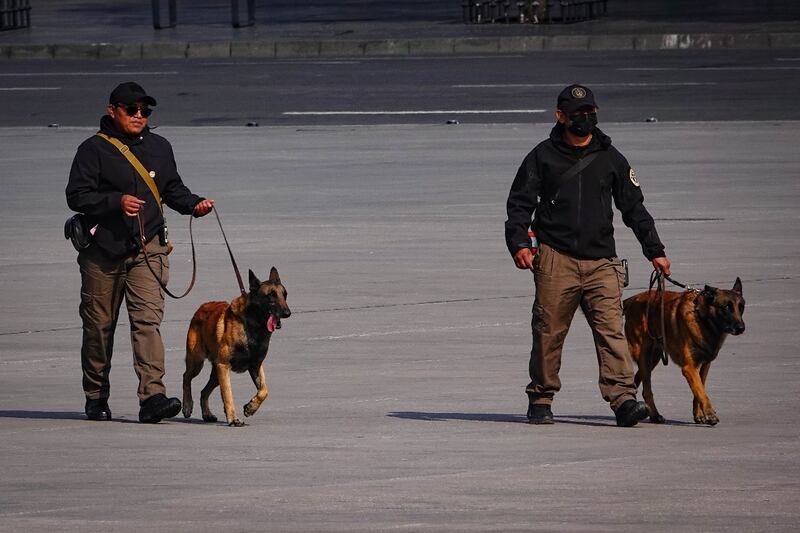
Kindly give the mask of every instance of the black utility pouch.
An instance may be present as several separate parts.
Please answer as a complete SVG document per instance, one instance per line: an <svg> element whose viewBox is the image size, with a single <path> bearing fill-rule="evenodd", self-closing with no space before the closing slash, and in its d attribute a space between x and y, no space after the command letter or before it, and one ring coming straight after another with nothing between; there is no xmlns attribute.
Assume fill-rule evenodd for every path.
<svg viewBox="0 0 800 533"><path fill-rule="evenodd" d="M622 259L621 261L624 271L624 277L623 288L624 288L628 287L629 283L629 274L628 263L627 259Z"/></svg>
<svg viewBox="0 0 800 533"><path fill-rule="evenodd" d="M75 249L79 252L89 247L92 242L92 237L90 230L89 222L85 214L80 213L66 219L64 229L64 233L65 239L70 240Z"/></svg>
<svg viewBox="0 0 800 533"><path fill-rule="evenodd" d="M165 224L158 233L159 243L161 246L165 246L169 243L168 232L168 228Z"/></svg>

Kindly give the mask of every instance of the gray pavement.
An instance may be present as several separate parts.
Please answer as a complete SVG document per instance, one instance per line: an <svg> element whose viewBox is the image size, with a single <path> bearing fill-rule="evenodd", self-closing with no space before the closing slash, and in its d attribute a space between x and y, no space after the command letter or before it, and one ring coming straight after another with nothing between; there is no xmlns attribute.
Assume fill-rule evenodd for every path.
<svg viewBox="0 0 800 533"><path fill-rule="evenodd" d="M798 154L791 144L798 122L769 122L605 124L605 129L634 165L680 281L729 287L737 275L744 281L747 333L727 341L709 376L709 394L722 420L714 429L691 423L691 393L674 364L655 371L654 392L668 425L618 429L597 390L595 357L588 328L578 315L564 349L563 388L554 405L557 424L540 428L524 424L531 276L514 268L503 244L504 199L518 164L531 145L548 133L549 125L422 125L240 128L160 128L173 143L183 178L192 189L216 199L240 266L264 274L275 264L287 286L293 314L274 338L266 366L271 396L244 429L179 418L153 426L139 425L126 322L119 325L110 404L116 421L96 424L83 420L79 362L78 275L74 252L60 234L67 213L62 192L75 146L94 129L0 128L5 203L0 215L0 287L3 309L0 331L0 531L615 531L795 531L800 517L799 379L797 314L800 264ZM212 218L198 222L199 282L187 300L169 301L163 331L168 351L167 387L179 391L183 340L191 312L202 301L235 297L236 283ZM188 283L190 269L186 219L173 214L172 288ZM649 269L628 229L618 227L619 252L632 261L632 294L645 288ZM253 394L249 378L237 374L232 382L239 407Z"/></svg>
<svg viewBox="0 0 800 533"><path fill-rule="evenodd" d="M800 120L800 107L789 105L800 91L800 55L791 51L726 49L711 51L685 50L679 51L547 52L529 54L410 57L239 60L233 59L75 62L32 60L0 63L0 126L97 126L110 90L121 81L135 79L159 100L149 124L156 126L243 126L247 124L307 126L398 123L415 124L440 124L455 120L462 124L535 122L552 123L557 91L576 80L591 87L599 100L601 122L687 121Z"/></svg>
<svg viewBox="0 0 800 533"><path fill-rule="evenodd" d="M137 0L33 0L32 23L29 29L0 32L0 59L133 59L172 58L364 56L531 52L546 50L633 50L734 48L738 49L793 48L800 46L800 4L792 0L761 2L754 0L697 2L692 0L609 0L607 15L601 19L571 24L462 24L461 0L327 0L307 2L256 2L256 26L232 29L230 3L217 0L178 1L177 28L153 30L150 3Z"/></svg>

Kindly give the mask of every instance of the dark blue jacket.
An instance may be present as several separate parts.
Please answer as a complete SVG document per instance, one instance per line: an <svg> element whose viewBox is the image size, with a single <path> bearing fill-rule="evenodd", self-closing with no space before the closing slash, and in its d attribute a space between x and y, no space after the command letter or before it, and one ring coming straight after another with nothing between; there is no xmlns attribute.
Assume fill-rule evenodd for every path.
<svg viewBox="0 0 800 533"><path fill-rule="evenodd" d="M564 126L559 123L552 130L549 138L537 145L525 158L516 175L507 200L506 243L512 255L522 248L531 246L528 231L532 218L537 240L574 257L588 259L608 258L616 256L613 221L612 201L622 215L623 223L633 230L648 261L664 255L664 247L658 236L653 219L643 205L643 195L627 159L611 145L611 139L595 127L592 140L588 146L581 148L572 147L563 140ZM558 178L583 157L595 151L601 152L583 171L570 180L558 185Z"/></svg>
<svg viewBox="0 0 800 533"><path fill-rule="evenodd" d="M145 241L149 242L161 229L165 223L153 194L135 169L116 147L103 138L94 135L80 145L73 161L66 190L67 203L70 209L88 215L90 227L97 224L92 246L99 247L109 258L118 259L138 252L140 231L137 218L128 216L123 213L120 202L123 193L131 195L146 201L141 211L145 229ZM177 170L171 145L167 140L146 128L139 136L131 137L117 131L110 117L105 115L101 120L101 132L117 138L126 144L147 170L155 172L154 180L164 203L181 214L191 214L195 205L203 199L193 194L183 183Z"/></svg>

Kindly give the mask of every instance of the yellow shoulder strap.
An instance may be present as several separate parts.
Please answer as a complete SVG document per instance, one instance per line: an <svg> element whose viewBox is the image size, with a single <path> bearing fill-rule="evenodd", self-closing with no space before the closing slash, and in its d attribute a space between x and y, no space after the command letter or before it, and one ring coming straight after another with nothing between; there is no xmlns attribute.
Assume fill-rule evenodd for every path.
<svg viewBox="0 0 800 533"><path fill-rule="evenodd" d="M158 204L159 209L163 212L161 197L154 181L148 172L141 163L125 144L118 139L99 132L96 135L104 139L116 147L135 169L150 189Z"/></svg>

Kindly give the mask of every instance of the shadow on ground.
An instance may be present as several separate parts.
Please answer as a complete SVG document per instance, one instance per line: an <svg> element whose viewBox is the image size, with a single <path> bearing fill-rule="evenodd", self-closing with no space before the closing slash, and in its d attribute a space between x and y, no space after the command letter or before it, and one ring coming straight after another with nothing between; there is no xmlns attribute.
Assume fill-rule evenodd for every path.
<svg viewBox="0 0 800 533"><path fill-rule="evenodd" d="M398 418L425 421L437 421L441 422L453 420L483 422L498 422L527 424L527 417L523 415L496 413L472 413L398 411L388 413L387 416ZM612 416L561 415L553 417L557 424L568 424L599 427L616 426L616 419ZM690 422L667 420L665 425L676 426L705 427Z"/></svg>
<svg viewBox="0 0 800 533"><path fill-rule="evenodd" d="M35 411L13 410L0 410L0 419L5 418L9 418L39 420L73 420L88 421L84 413L77 411ZM173 422L178 422L188 424L211 425L199 419L186 419L175 417L175 418L162 420L162 423ZM134 423L139 424L139 420L115 417L107 422L128 423ZM216 424L226 426L228 424Z"/></svg>

